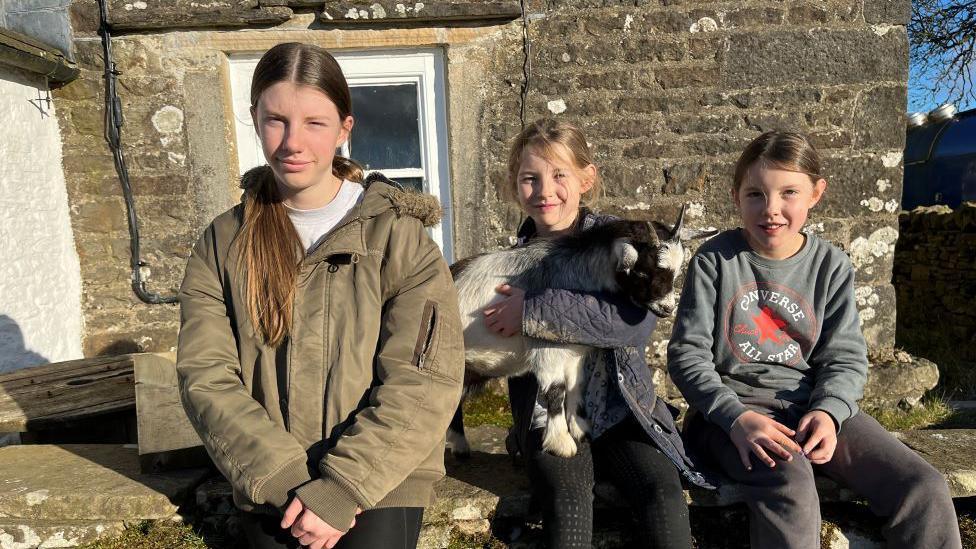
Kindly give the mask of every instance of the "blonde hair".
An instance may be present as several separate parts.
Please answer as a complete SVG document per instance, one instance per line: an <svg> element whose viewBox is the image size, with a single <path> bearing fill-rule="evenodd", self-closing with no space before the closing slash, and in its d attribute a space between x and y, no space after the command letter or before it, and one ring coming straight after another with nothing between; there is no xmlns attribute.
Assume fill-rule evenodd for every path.
<svg viewBox="0 0 976 549"><path fill-rule="evenodd" d="M531 123L524 128L513 141L509 152L506 179L498 186L498 192L502 199L517 202L516 192L517 178L523 154L526 150L533 149L548 160L563 160L565 155L556 147L561 146L570 154L568 159L577 171L581 171L589 165L594 164L592 154L585 137L580 129L570 123L547 118L542 118ZM594 176L590 190L582 194L582 203L589 205L602 195L602 182L598 173Z"/></svg>
<svg viewBox="0 0 976 549"><path fill-rule="evenodd" d="M765 132L751 141L739 157L735 167L733 182L734 191L738 191L746 174L751 167L758 163L778 169L806 174L814 184L822 178L822 162L819 154L806 136L798 132L774 130Z"/></svg>
<svg viewBox="0 0 976 549"><path fill-rule="evenodd" d="M297 277L303 255L299 237L281 201L275 176L269 167L263 166L249 171L242 179L244 215L240 237L241 257L239 273L244 281L243 294L246 310L256 331L270 347L278 347L290 333ZM341 121L351 115L351 98L346 80L336 60L324 48L300 43L284 43L274 47L264 54L255 68L250 93L251 107L256 107L261 95L266 89L279 82L292 82L313 87L323 92L336 105ZM363 181L363 169L352 160L336 155L332 163L332 173L340 180Z"/></svg>

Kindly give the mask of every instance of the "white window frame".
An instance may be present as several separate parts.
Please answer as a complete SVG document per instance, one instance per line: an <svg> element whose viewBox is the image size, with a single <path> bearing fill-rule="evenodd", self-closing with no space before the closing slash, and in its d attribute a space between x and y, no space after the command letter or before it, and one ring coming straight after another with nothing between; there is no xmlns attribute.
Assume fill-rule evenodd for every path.
<svg viewBox="0 0 976 549"><path fill-rule="evenodd" d="M378 50L333 52L351 87L369 85L417 84L418 94L419 129L422 168L398 169L384 169L383 173L392 179L423 177L424 191L438 198L443 210L441 223L429 229L430 235L440 247L448 262L453 262L453 214L447 138L446 91L443 51L435 48L406 50ZM249 95L251 77L261 53L232 55L229 60L240 174L264 161L263 153L251 120ZM342 153L348 156L349 144L343 144ZM356 108L353 104L354 117Z"/></svg>

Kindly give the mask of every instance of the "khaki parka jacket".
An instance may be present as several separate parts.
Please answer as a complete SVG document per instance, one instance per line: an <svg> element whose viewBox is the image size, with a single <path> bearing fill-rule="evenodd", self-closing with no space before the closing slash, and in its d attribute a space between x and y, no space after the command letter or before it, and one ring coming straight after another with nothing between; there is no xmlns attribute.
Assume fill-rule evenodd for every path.
<svg viewBox="0 0 976 549"><path fill-rule="evenodd" d="M193 248L180 291L181 315L177 367L181 396L188 416L217 467L233 485L235 504L247 511L280 511L294 494L319 517L340 530L348 528L357 508L424 507L432 502L434 482L444 476L444 437L460 397L464 359L456 292L449 270L438 247L427 235L421 219L436 220L440 212L436 199L368 180L363 198L321 245L301 260L291 331L285 343L275 349L264 345L247 315L238 268L239 251L235 241L241 225L243 204L216 217Z"/></svg>

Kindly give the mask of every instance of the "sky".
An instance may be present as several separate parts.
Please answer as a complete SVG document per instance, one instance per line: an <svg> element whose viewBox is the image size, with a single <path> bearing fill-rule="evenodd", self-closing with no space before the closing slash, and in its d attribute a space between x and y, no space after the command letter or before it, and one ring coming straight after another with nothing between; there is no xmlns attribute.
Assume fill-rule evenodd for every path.
<svg viewBox="0 0 976 549"><path fill-rule="evenodd" d="M934 96L930 94L928 90L924 88L928 82L927 75L919 74L914 67L910 67L908 85L908 112L927 112L937 107L946 102L946 97L945 93ZM958 111L976 108L976 102L970 96L961 101L955 102ZM976 81L976 67L971 67L970 70L973 75L973 80Z"/></svg>
<svg viewBox="0 0 976 549"><path fill-rule="evenodd" d="M921 73L915 66L910 65L909 70L908 93L908 112L927 112L946 102L947 98L945 93L933 96L924 88L928 84L930 75ZM970 96L954 102L958 111L976 108L976 100ZM969 68L972 77L970 80L976 82L976 65ZM944 4L953 0L944 0Z"/></svg>

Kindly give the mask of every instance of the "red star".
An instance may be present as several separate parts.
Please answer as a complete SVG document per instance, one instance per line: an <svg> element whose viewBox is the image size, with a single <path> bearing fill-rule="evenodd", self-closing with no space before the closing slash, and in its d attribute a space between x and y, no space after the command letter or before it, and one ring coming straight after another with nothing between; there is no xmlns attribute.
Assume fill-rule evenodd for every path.
<svg viewBox="0 0 976 549"><path fill-rule="evenodd" d="M777 335L787 323L781 319L770 309L766 306L763 306L759 314L752 317L753 320L759 333L759 339L758 343L761 344L764 340L769 339L779 344L784 343Z"/></svg>

